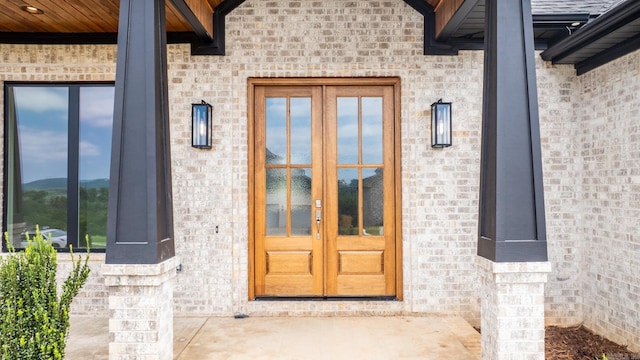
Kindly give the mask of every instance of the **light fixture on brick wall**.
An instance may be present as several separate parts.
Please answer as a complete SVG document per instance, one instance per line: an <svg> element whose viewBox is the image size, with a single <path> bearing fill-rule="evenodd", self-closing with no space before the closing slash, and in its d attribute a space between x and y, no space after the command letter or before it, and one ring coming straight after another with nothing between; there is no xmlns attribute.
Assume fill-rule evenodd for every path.
<svg viewBox="0 0 640 360"><path fill-rule="evenodd" d="M203 149L211 149L212 145L212 106L203 100L201 103L196 103L192 104L192 147Z"/></svg>
<svg viewBox="0 0 640 360"><path fill-rule="evenodd" d="M442 148L452 146L452 103L448 102L442 102L442 98L437 101L431 104L431 126L432 142L431 146L435 148Z"/></svg>

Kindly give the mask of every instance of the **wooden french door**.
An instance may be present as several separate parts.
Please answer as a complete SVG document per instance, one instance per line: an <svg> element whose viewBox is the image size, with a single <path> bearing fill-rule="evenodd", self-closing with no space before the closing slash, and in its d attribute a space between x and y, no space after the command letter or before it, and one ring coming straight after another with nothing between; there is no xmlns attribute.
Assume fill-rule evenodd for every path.
<svg viewBox="0 0 640 360"><path fill-rule="evenodd" d="M252 260L253 292L254 297L342 297L397 296L399 287L397 256L399 251L396 227L398 218L396 197L399 193L396 182L396 88L392 85L318 85L258 85L252 88L254 93L252 180Z"/></svg>

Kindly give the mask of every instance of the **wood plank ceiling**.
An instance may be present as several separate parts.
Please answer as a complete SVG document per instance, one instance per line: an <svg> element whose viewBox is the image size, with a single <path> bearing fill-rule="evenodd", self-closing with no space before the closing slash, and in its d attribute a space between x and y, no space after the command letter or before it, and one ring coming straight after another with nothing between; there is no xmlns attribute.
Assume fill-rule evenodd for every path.
<svg viewBox="0 0 640 360"><path fill-rule="evenodd" d="M119 0L5 0L1 0L0 5L0 32L45 33L114 33L118 31ZM167 25L167 32L192 32L192 28L173 4L173 1L167 1L166 11ZM179 0L187 3L194 13L208 12L209 18L213 9L224 0ZM23 6L32 6L43 11L43 14L32 14L23 10Z"/></svg>
<svg viewBox="0 0 640 360"><path fill-rule="evenodd" d="M1 0L0 5L0 32L39 33L117 33L119 10L120 0ZM180 2L187 5L205 27L210 26L205 20L217 6L225 0L167 0L166 12L168 32L190 32L194 30L174 3ZM451 2L452 0L424 0L436 9L441 3ZM32 6L43 11L43 14L32 14L22 9L26 6ZM453 2L459 2L463 0L453 0Z"/></svg>

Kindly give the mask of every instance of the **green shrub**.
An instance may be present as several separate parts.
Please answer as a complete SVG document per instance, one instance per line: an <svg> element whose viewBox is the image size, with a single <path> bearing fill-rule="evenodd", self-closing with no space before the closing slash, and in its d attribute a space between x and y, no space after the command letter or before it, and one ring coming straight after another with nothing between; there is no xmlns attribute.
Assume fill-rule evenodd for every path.
<svg viewBox="0 0 640 360"><path fill-rule="evenodd" d="M0 343L2 360L46 359L63 359L69 326L69 311L71 302L85 283L90 271L88 264L89 254L86 255L83 263L81 258L75 260L71 251L73 269L63 285L60 296L58 296L56 279L57 261L57 252L53 247L40 233L37 228L35 237L28 239L28 245L24 252L16 252L5 234L9 254L0 259Z"/></svg>

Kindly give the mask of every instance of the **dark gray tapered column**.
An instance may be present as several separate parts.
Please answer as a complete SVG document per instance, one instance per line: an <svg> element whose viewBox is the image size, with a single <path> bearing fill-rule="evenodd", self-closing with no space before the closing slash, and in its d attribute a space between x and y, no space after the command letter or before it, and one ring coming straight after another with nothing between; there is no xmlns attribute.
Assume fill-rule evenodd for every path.
<svg viewBox="0 0 640 360"><path fill-rule="evenodd" d="M479 224L478 255L497 262L547 261L547 252L539 125L537 91L534 58L534 42L530 0L486 0L484 89Z"/></svg>
<svg viewBox="0 0 640 360"><path fill-rule="evenodd" d="M121 0L118 36L114 118L106 260L107 264L156 264L174 256L169 140L165 10L165 0Z"/></svg>

